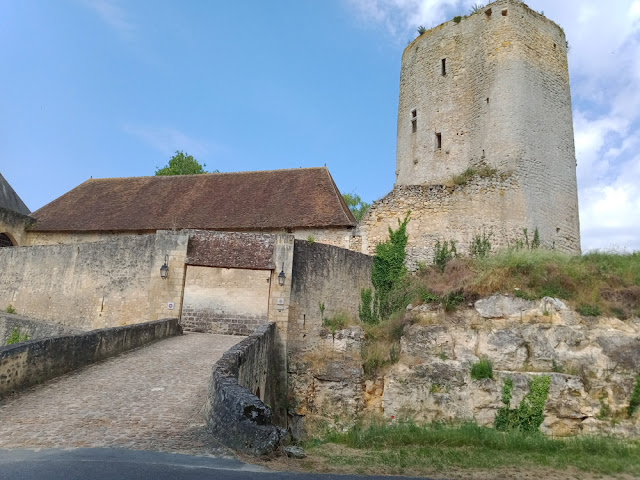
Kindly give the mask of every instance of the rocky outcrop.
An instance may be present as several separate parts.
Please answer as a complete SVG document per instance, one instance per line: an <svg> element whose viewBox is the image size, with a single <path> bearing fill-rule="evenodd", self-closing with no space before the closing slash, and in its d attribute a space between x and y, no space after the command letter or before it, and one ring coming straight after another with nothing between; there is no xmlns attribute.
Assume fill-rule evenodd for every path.
<svg viewBox="0 0 640 480"><path fill-rule="evenodd" d="M417 421L475 421L482 425L492 426L497 410L501 407L502 387L506 378L512 379L514 387L510 408L516 408L529 390L529 384L534 376L549 375L550 385L541 429L544 433L561 436L591 433L603 433L624 436L640 436L640 412L629 420L627 409L636 378L640 372L640 318L624 321L614 318L584 317L568 308L562 301L551 298L534 301L500 295L478 301L468 308L449 314L428 305L409 307L401 344L400 360L379 378L365 379L360 353L365 337L363 330L357 326L332 333L325 328L309 333L308 349L290 359L290 388L297 402L296 414L317 415L331 419L337 417L354 419L364 413L379 413L390 419L411 418ZM471 379L471 366L483 358L488 358L493 364L493 378L478 380Z"/></svg>
<svg viewBox="0 0 640 480"><path fill-rule="evenodd" d="M514 386L511 408L516 407L527 392L529 380L536 375L549 375L551 380L542 432L555 435L571 435L597 432L624 435L640 435L639 418L627 419L626 410L640 367L640 320L623 321L613 318L582 317L557 299L548 298L535 302L504 296L495 296L476 302L474 308L451 316L423 309L412 309L409 313L415 323L405 330L401 343L401 359L385 376L382 406L385 416L407 416L423 421L475 420L482 425L492 425L497 409L501 407L501 390L505 378L512 378ZM470 374L471 366L485 356L492 361L494 372L493 379L473 380Z"/></svg>

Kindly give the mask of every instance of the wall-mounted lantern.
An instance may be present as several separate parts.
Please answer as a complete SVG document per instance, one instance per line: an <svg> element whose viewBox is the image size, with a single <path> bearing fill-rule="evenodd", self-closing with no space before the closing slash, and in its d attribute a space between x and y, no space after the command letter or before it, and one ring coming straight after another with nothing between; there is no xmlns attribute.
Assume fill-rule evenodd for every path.
<svg viewBox="0 0 640 480"><path fill-rule="evenodd" d="M163 265L161 266L160 270L160 274L162 279L165 280L168 278L168 274L169 270L168 265L168 255L165 255L165 261Z"/></svg>
<svg viewBox="0 0 640 480"><path fill-rule="evenodd" d="M283 263L281 272L279 273L278 278L278 282L280 286L284 286L285 282L286 276L284 272L284 263Z"/></svg>

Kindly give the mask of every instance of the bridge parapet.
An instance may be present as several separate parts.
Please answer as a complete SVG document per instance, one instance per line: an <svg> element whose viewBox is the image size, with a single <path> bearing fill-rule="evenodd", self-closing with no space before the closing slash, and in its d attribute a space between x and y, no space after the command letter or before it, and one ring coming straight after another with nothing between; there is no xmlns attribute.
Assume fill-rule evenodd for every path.
<svg viewBox="0 0 640 480"><path fill-rule="evenodd" d="M95 330L78 334L44 338L0 347L0 398L26 388L85 366L162 339L183 334L177 318L173 318L118 327Z"/></svg>
<svg viewBox="0 0 640 480"><path fill-rule="evenodd" d="M278 344L276 340L277 331L275 322L259 326L253 334L227 351L214 366L205 407L205 416L209 430L221 443L235 450L254 455L261 455L271 452L280 445L287 432L276 424L282 420L283 415L280 411L282 387L282 375Z"/></svg>

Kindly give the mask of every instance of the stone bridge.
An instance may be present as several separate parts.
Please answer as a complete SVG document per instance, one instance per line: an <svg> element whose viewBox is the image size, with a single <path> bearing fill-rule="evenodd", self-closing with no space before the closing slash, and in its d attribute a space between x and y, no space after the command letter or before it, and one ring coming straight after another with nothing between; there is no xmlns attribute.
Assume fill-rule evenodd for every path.
<svg viewBox="0 0 640 480"><path fill-rule="evenodd" d="M0 401L0 449L27 448L109 447L206 455L220 455L226 452L207 431L202 409L207 398L207 389L214 363L230 348L241 341L244 337L193 333L166 339L85 367L10 396Z"/></svg>

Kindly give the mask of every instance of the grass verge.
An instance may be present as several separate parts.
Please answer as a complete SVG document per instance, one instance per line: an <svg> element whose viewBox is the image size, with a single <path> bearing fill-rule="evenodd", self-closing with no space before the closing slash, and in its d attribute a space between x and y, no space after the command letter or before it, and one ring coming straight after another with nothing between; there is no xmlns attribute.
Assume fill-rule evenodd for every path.
<svg viewBox="0 0 640 480"><path fill-rule="evenodd" d="M626 441L605 437L583 437L563 439L553 439L540 434L526 435L516 431L505 433L472 424L464 424L457 426L433 425L419 426L411 423L375 424L358 425L346 432L330 432L308 443L306 448L311 458L322 459L324 464L332 465L341 472L425 475L452 470L493 470L514 468L563 470L572 469L602 475L640 475L640 441Z"/></svg>

